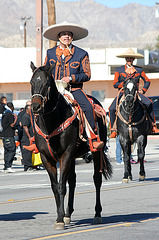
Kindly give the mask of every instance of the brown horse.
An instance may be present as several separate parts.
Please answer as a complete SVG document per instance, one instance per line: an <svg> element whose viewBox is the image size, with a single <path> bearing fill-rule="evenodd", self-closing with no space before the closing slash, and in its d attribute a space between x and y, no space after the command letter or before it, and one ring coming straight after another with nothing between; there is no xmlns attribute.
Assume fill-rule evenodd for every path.
<svg viewBox="0 0 159 240"><path fill-rule="evenodd" d="M52 190L54 194L57 208L57 219L55 223L55 229L64 229L65 222L70 222L71 215L73 211L74 192L76 184L75 163L75 159L89 151L88 143L83 141L79 138L79 121L74 111L72 111L72 107L66 101L62 94L58 92L55 82L52 76L52 71L54 66L44 66L37 68L31 62L31 66L33 73L33 75L31 79L32 109L34 116L34 122L35 140L37 147L41 154L42 161L49 175L51 183ZM107 157L104 152L104 146L102 152L93 152L94 170L94 182L96 190L96 201L94 222L101 222L101 214L102 208L100 200L100 190L102 182L102 172L106 179L110 177L112 173L111 165ZM107 134L107 130L101 119L97 118L98 121L100 138L106 145ZM66 184L67 180L69 185L69 190L68 205L66 211L64 209L64 200L66 192ZM59 181L57 178L57 161L60 165L60 172ZM100 160L102 154L102 163Z"/></svg>

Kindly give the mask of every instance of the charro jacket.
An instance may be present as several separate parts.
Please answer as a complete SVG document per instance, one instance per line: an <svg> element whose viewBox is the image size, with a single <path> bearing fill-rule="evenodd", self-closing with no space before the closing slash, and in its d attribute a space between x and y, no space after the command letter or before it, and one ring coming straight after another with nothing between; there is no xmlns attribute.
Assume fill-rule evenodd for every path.
<svg viewBox="0 0 159 240"><path fill-rule="evenodd" d="M113 83L114 88L122 89L121 88L123 87L123 82L122 75L125 79L126 76L126 78L131 77L135 77L140 76L144 82L143 88L142 89L144 94L147 91L150 85L150 81L148 77L146 75L142 68L142 67L137 66L133 66L134 70L134 73L131 75L127 73L127 66L125 65L117 68L116 69L116 70ZM138 81L138 86L139 84L139 79Z"/></svg>
<svg viewBox="0 0 159 240"><path fill-rule="evenodd" d="M68 76L73 78L70 82L71 88L82 88L83 84L83 82L89 81L91 76L90 64L89 59L88 53L84 50L80 48L73 45L72 46L71 50L72 54L73 55L69 54L64 58L62 58L59 53L59 46L47 50L47 53L44 65L50 65L55 64L55 68L54 68L52 73L55 80L59 80Z"/></svg>

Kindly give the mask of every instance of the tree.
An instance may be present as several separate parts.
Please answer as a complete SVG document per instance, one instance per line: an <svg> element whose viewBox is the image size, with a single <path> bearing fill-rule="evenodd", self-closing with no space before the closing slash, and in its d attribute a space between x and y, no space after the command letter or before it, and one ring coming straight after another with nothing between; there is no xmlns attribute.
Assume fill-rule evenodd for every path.
<svg viewBox="0 0 159 240"><path fill-rule="evenodd" d="M48 26L55 24L56 24L56 15L55 8L55 4L54 0L47 0L47 4L48 16ZM49 40L49 48L55 47L57 43L56 41Z"/></svg>

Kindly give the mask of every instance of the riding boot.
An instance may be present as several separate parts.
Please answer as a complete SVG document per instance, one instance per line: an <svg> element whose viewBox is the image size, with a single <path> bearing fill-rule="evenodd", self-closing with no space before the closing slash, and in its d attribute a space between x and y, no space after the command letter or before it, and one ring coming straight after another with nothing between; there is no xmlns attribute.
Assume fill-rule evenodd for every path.
<svg viewBox="0 0 159 240"><path fill-rule="evenodd" d="M102 141L100 141L100 139L98 135L96 135L93 131L89 131L91 132L88 134L90 134L88 138L90 149L91 152L95 152L99 150L101 150L104 145L104 142Z"/></svg>
<svg viewBox="0 0 159 240"><path fill-rule="evenodd" d="M115 130L111 130L111 134L110 134L109 138L116 138L117 134Z"/></svg>
<svg viewBox="0 0 159 240"><path fill-rule="evenodd" d="M104 145L104 143L102 140L101 142L98 134L97 136L94 132L94 131L90 125L85 115L85 114L83 115L85 122L85 129L88 139L90 150L92 152L100 151Z"/></svg>
<svg viewBox="0 0 159 240"><path fill-rule="evenodd" d="M152 133L159 133L159 129L157 129L157 127L155 123L153 123L152 129Z"/></svg>
<svg viewBox="0 0 159 240"><path fill-rule="evenodd" d="M102 141L98 142L97 140L94 140L92 143L94 149L98 149L97 150L102 148L104 146L104 142Z"/></svg>

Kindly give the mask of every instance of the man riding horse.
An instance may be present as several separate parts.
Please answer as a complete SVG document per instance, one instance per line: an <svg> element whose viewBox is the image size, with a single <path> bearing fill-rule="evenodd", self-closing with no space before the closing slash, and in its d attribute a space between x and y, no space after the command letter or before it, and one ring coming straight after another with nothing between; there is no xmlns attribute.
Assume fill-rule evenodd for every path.
<svg viewBox="0 0 159 240"><path fill-rule="evenodd" d="M127 63L123 66L117 68L115 74L113 84L114 88L118 88L118 90L121 90L123 86L124 80L127 79L134 77L140 76L141 77L137 79L143 78L142 79L144 82L143 88L138 90L139 99L145 107L148 115L149 120L152 122L152 132L155 133L159 133L159 129L157 129L156 124L155 117L154 115L152 101L143 95L144 94L145 94L148 89L150 85L150 80L146 75L142 68L138 66L133 66L133 61L136 59L141 59L145 57L142 54L136 53L131 49L129 49L124 53L116 56L121 58L125 58L126 62ZM115 138L117 134L116 129L116 113L117 97L116 97L109 108L110 119L110 123L111 133L110 138ZM118 104L123 94L123 91L120 91L118 98ZM139 87L139 79L138 81L138 85Z"/></svg>
<svg viewBox="0 0 159 240"><path fill-rule="evenodd" d="M80 106L84 113L92 129L91 134L93 149L97 150L102 148L104 144L102 140L101 142L96 134L96 130L97 130L95 121L94 117L94 113L92 105L88 99L86 95L82 89L83 87L83 83L90 80L91 76L90 64L89 59L88 53L82 49L72 44L72 41L82 39L88 35L88 30L76 24L64 22L60 24L51 25L53 26L48 27L44 33L44 37L51 40L56 41L58 40L60 44L54 48L48 49L44 65L49 65L55 64L55 68L53 69L52 74L55 80L61 80L65 82L70 85L71 92L74 98Z"/></svg>

